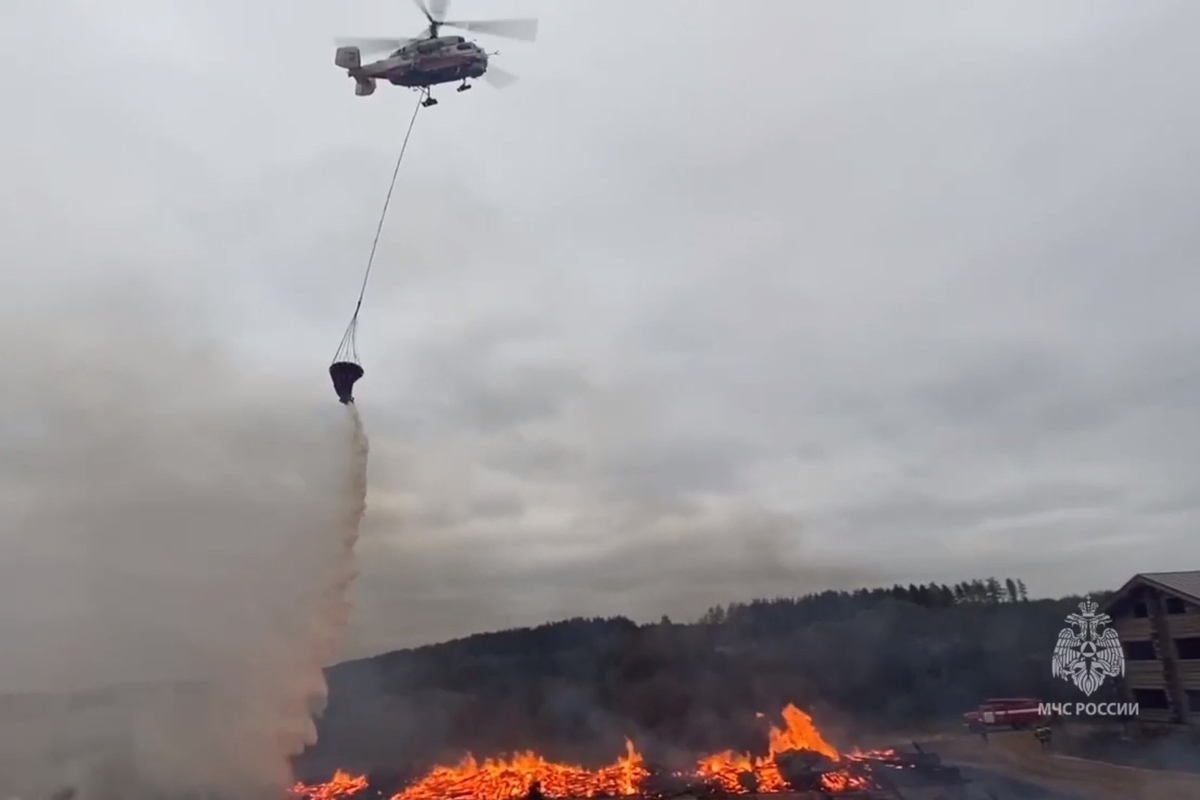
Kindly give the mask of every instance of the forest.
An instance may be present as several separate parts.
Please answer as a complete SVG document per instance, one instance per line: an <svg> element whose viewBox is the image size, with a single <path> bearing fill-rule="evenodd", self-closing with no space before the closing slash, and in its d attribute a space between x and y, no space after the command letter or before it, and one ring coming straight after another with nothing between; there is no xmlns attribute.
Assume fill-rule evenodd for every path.
<svg viewBox="0 0 1200 800"><path fill-rule="evenodd" d="M667 762L687 755L728 749L763 751L768 724L789 701L809 711L835 741L847 744L873 732L915 730L953 722L988 696L1036 696L1047 700L1075 699L1070 686L1050 675L1050 660L1057 633L1082 598L1031 599L1022 580L992 577L949 585L935 584L825 592L712 607L696 622L637 624L625 618L579 618L490 633L338 664L328 670L329 703L318 724L320 742L296 761L297 774L317 776L340 767L366 772L403 772L457 760L468 750L481 757L533 748L550 757L593 765L613 759L629 737L647 757ZM1107 592L1090 595L1100 603Z"/></svg>

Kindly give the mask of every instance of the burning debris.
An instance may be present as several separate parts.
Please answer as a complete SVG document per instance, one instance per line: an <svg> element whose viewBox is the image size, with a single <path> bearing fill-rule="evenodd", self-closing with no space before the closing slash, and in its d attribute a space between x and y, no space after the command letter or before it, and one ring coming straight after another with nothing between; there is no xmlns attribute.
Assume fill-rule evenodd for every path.
<svg viewBox="0 0 1200 800"><path fill-rule="evenodd" d="M626 741L626 753L608 766L595 770L551 762L532 752L519 753L508 759L487 759L481 763L469 754L457 766L437 766L418 780L393 793L365 777L338 772L329 782L314 785L298 784L291 791L296 800L366 800L377 797L399 800L564 800L571 798L652 798L659 800L676 797L716 798L755 794L800 793L851 798L904 798L900 788L921 786L962 787L966 782L955 768L943 766L936 755L928 753L902 754L893 750L841 753L822 737L809 715L790 704L783 711L784 728L771 727L767 755L761 756L726 751L701 758L691 772L665 771L648 766L631 741Z"/></svg>

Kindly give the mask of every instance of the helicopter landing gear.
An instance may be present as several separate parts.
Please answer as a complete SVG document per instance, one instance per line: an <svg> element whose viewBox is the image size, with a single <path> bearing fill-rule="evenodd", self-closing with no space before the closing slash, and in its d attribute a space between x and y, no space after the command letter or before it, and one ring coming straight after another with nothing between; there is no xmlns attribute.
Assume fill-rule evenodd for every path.
<svg viewBox="0 0 1200 800"><path fill-rule="evenodd" d="M462 83L459 87L455 90L460 93L468 90L472 88L467 82L464 78Z"/></svg>
<svg viewBox="0 0 1200 800"><path fill-rule="evenodd" d="M430 90L426 88L422 92L425 98L420 104L424 107L430 107L438 104L438 100L432 97Z"/></svg>

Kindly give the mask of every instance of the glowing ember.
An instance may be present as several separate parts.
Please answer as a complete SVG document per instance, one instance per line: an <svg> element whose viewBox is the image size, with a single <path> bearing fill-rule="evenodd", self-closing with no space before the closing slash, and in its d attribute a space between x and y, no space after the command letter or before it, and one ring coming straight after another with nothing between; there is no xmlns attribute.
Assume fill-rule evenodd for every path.
<svg viewBox="0 0 1200 800"><path fill-rule="evenodd" d="M436 766L420 780L393 796L390 800L515 800L527 796L535 786L547 798L625 797L638 794L644 780L651 776L635 746L627 739L625 755L612 764L597 770L551 762L532 752L519 753L508 759L488 759L480 763L469 754L456 766ZM844 766L850 762L894 760L894 751L855 751L844 756L821 736L811 717L790 703L783 711L784 728L770 727L768 756L756 758L746 753L727 751L701 758L694 771L694 779L730 794L781 792L789 788L776 759L787 754L808 753L833 765L832 770L820 773L820 788L835 794L869 788L866 778L854 775ZM352 796L367 788L365 776L352 776L339 771L329 782L315 785L296 784L292 795L305 800L335 800Z"/></svg>
<svg viewBox="0 0 1200 800"><path fill-rule="evenodd" d="M355 794L367 788L368 782L364 776L352 776L342 771L338 770L330 781L322 784L310 785L298 783L292 788L292 794L316 800L333 800Z"/></svg>
<svg viewBox="0 0 1200 800"><path fill-rule="evenodd" d="M741 784L741 775L755 772L756 765L748 754L737 754L732 751L726 751L701 759L696 770L696 776L706 782L714 784L731 793L740 793L746 791Z"/></svg>
<svg viewBox="0 0 1200 800"><path fill-rule="evenodd" d="M594 771L577 766L552 763L532 752L519 753L511 759L489 759L480 764L469 755L455 767L436 767L421 780L394 796L393 800L502 800L524 797L536 782L544 796L559 798L634 795L641 782L649 773L642 764L642 757L627 739L626 755L610 766Z"/></svg>

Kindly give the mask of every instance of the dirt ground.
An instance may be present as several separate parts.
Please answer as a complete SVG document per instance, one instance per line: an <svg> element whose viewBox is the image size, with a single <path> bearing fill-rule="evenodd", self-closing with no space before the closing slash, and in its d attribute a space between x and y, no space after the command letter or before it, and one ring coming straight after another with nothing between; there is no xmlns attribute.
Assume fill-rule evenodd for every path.
<svg viewBox="0 0 1200 800"><path fill-rule="evenodd" d="M978 736L941 737L927 743L927 750L938 753L946 762L983 768L1041 785L1053 790L1096 800L1163 800L1167 798L1200 798L1200 775L1134 768L1062 755L1043 750L1028 730L990 734L986 743Z"/></svg>

